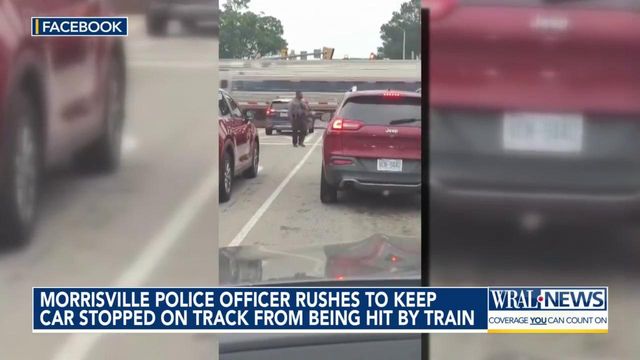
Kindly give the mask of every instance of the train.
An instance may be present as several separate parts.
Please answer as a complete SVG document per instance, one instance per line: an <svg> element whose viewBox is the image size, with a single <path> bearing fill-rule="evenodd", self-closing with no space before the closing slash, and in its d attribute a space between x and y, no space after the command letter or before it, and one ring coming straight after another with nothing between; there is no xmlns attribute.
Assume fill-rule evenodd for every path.
<svg viewBox="0 0 640 360"><path fill-rule="evenodd" d="M252 111L255 119L263 119L269 103L275 99L292 98L297 90L302 91L314 114L320 117L326 114L332 115L346 92L354 90L372 90L377 89L388 90L418 91L421 87L421 62L414 60L405 61L387 60L376 61L362 60L300 61L262 61L222 60L220 66L220 88L226 90L238 103L244 111Z"/></svg>

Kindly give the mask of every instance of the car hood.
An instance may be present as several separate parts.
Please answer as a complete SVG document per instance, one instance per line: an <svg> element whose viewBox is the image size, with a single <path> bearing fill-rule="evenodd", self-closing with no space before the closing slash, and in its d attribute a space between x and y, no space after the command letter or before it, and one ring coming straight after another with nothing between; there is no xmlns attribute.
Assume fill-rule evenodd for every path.
<svg viewBox="0 0 640 360"><path fill-rule="evenodd" d="M280 283L333 282L356 280L369 280L407 278L419 279L421 268L421 247L420 238L394 236L375 234L361 241L335 244L323 244L295 247L257 245L220 248L219 254L220 284L230 286L243 285L247 286L276 284Z"/></svg>

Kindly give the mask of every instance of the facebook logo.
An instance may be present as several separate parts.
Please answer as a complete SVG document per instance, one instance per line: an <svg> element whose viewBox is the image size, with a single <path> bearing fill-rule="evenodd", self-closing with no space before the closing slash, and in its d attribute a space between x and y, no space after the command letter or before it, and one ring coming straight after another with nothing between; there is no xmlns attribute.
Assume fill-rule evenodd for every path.
<svg viewBox="0 0 640 360"><path fill-rule="evenodd" d="M128 36L128 18L124 17L34 17L32 20L32 36Z"/></svg>

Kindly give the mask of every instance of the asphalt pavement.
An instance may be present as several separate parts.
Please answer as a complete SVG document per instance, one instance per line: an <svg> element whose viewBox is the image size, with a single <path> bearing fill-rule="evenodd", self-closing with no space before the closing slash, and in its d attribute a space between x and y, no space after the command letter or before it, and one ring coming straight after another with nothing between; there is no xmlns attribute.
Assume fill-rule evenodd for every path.
<svg viewBox="0 0 640 360"><path fill-rule="evenodd" d="M145 35L143 17L130 17L130 36L126 39L129 86L122 169L114 175L83 175L68 167L57 170L49 176L44 195L43 206L36 234L30 244L20 249L1 249L0 257L0 359L100 359L104 358L133 359L213 359L217 358L217 344L212 338L195 335L59 335L31 333L31 287L39 286L215 286L217 279L217 109L215 99L217 79L217 40L211 37L183 34L179 28L172 28L168 38L151 39Z"/></svg>
<svg viewBox="0 0 640 360"><path fill-rule="evenodd" d="M305 141L306 147L293 148L289 134L267 136L263 129L259 129L261 146L260 171L255 179L238 178L235 182L231 201L220 205L220 233L219 240L220 246L257 245L291 247L353 242L363 240L375 234L396 235L407 237L419 237L421 233L420 221L421 203L418 195L407 195L385 196L376 194L349 192L341 193L337 204L321 204L320 199L320 181L322 138L324 122L318 122L314 133L309 135Z"/></svg>

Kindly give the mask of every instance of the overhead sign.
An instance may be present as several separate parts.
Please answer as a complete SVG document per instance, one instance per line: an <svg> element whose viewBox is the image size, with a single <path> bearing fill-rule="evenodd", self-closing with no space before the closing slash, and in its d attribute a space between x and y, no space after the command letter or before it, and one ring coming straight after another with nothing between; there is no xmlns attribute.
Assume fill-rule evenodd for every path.
<svg viewBox="0 0 640 360"><path fill-rule="evenodd" d="M323 59L327 60L331 60L333 57L334 52L334 48L323 47Z"/></svg>

